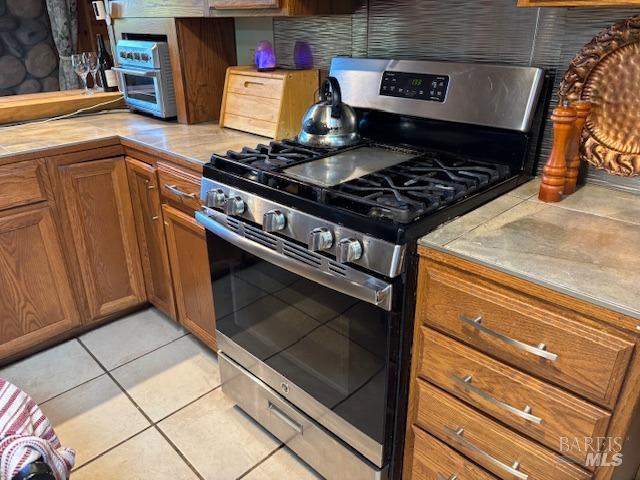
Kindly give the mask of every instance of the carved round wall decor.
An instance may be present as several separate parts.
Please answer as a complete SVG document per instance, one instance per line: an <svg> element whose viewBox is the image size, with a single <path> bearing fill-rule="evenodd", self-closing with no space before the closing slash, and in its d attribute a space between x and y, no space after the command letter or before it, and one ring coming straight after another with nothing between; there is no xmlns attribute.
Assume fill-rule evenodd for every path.
<svg viewBox="0 0 640 480"><path fill-rule="evenodd" d="M640 175L640 15L615 24L600 33L585 46L572 61L560 85L559 94L561 100L588 100L591 104L591 112L586 122L581 141L581 158L595 167L616 175L627 176Z"/></svg>

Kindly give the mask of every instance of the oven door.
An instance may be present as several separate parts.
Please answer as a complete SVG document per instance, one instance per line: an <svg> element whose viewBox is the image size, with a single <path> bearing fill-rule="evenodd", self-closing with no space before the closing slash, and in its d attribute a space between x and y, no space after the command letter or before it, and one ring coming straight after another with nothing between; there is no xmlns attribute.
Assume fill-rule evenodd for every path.
<svg viewBox="0 0 640 480"><path fill-rule="evenodd" d="M164 103L162 73L160 69L147 69L120 67L114 67L114 69L119 75L126 102L133 107L146 112L165 117L167 112Z"/></svg>
<svg viewBox="0 0 640 480"><path fill-rule="evenodd" d="M385 439L391 431L388 397L391 383L389 376L393 331L398 325L396 315L392 313L393 284L333 261L304 247L232 217L207 209L207 213L196 212L196 218L206 229L213 288L219 350L249 371L378 467L386 463Z"/></svg>

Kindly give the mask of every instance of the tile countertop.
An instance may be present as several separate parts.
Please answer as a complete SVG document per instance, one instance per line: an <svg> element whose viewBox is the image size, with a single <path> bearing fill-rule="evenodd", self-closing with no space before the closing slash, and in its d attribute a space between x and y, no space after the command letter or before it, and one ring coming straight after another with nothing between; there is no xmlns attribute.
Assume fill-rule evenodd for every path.
<svg viewBox="0 0 640 480"><path fill-rule="evenodd" d="M635 318L640 319L640 196L596 186L585 186L559 203L547 204L536 199L540 180L534 180L477 209L442 226L421 239L420 244L482 264Z"/></svg>
<svg viewBox="0 0 640 480"><path fill-rule="evenodd" d="M270 141L266 138L233 130L221 128L216 124L208 123L193 125L183 125L170 121L163 121L131 113L121 112L100 114L51 121L46 123L35 123L16 126L0 127L0 158L35 151L49 151L54 148L91 142L97 140L119 137L198 163L204 163L208 161L212 153L224 153L228 150L238 150L245 146L252 146Z"/></svg>

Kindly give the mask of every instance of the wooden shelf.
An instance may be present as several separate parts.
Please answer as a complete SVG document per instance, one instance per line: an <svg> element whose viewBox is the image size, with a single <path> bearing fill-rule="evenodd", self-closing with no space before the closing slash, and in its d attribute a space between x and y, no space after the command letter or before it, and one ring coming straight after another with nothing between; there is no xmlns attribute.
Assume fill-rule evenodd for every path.
<svg viewBox="0 0 640 480"><path fill-rule="evenodd" d="M110 104L95 107L100 110L124 107L124 101L117 99L123 95L119 92L98 92L90 96L85 95L83 89L30 94L0 97L0 125L57 116L72 113L79 109L93 107L106 102L113 101Z"/></svg>
<svg viewBox="0 0 640 480"><path fill-rule="evenodd" d="M640 0L518 0L517 5L519 7L590 7L625 6L631 6L640 5Z"/></svg>

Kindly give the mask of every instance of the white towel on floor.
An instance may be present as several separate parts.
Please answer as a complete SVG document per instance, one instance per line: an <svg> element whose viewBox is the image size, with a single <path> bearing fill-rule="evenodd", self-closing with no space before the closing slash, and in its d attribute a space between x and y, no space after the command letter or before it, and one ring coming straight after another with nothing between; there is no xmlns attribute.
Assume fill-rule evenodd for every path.
<svg viewBox="0 0 640 480"><path fill-rule="evenodd" d="M25 466L41 458L51 467L57 480L67 480L75 461L75 450L62 448L59 440L45 415L28 394L4 379L0 379L0 480L10 480Z"/></svg>

